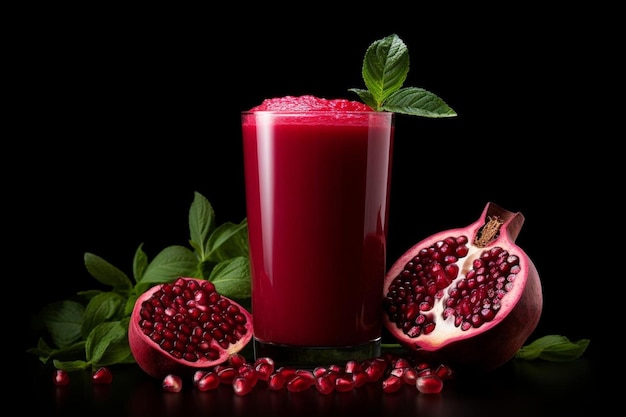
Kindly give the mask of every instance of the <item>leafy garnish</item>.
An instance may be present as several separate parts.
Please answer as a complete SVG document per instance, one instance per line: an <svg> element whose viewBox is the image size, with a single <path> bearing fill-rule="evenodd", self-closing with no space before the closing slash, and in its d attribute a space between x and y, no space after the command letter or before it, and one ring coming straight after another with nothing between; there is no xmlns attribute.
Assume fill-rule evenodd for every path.
<svg viewBox="0 0 626 417"><path fill-rule="evenodd" d="M128 324L135 301L141 294L154 285L172 281L181 276L210 280L222 295L244 302L251 297L251 287L247 235L247 222L245 218L240 224L226 223L216 226L214 209L205 197L196 191L189 213L190 248L179 245L167 246L150 261L141 244L136 251L132 265L132 279L124 272L95 254L85 252L84 261L88 273L104 286L111 287L109 291L95 290L85 290L77 293L78 299L51 302L40 311L35 320L46 332L46 337L40 337L36 347L27 350L44 363L51 361L56 368L71 371L135 362L129 347L127 338Z"/></svg>
<svg viewBox="0 0 626 417"><path fill-rule="evenodd" d="M348 90L356 93L364 103L377 111L386 111L429 118L455 117L457 113L435 94L422 88L412 87L403 87L410 67L410 60L407 46L395 33L374 42L368 47L363 61L362 76L367 89L352 88Z"/></svg>
<svg viewBox="0 0 626 417"><path fill-rule="evenodd" d="M558 335L548 335L539 338L519 349L515 356L516 359L530 360L539 359L555 362L563 362L573 360L579 358L584 352L590 343L590 339L581 339L576 342L571 342L567 337Z"/></svg>

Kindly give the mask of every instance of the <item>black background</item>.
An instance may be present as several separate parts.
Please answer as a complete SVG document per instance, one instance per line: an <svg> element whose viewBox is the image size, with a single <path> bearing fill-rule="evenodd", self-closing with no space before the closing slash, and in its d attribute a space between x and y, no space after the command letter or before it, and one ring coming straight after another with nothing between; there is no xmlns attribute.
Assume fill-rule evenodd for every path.
<svg viewBox="0 0 626 417"><path fill-rule="evenodd" d="M308 94L329 98L357 98L347 89L362 86L361 65L366 48L374 41L395 32L408 46L412 64L406 84L435 92L459 113L457 118L434 120L399 115L396 126L388 253L390 263L415 243L433 233L470 224L479 217L488 200L525 215L526 221L517 241L536 264L544 287L544 312L535 335L562 334L574 340L590 337L589 355L595 350L595 321L581 300L590 290L580 286L599 278L597 265L579 265L591 256L581 242L595 239L592 223L612 208L604 198L596 180L610 165L601 153L604 124L598 117L604 81L596 64L602 56L583 25L566 11L530 10L458 10L394 9L342 15L332 9L295 8L278 12L240 4L208 10L55 10L51 19L46 10L37 10L15 36L26 43L10 66L16 69L16 80L14 151L5 152L7 227L18 232L10 241L9 264L16 269L10 280L27 286L28 302L37 307L98 286L83 265L85 252L99 255L130 275L134 253L140 244L150 257L172 244L188 245L187 213L195 190L207 197L215 209L218 223L243 220L245 209L239 113L269 97ZM29 333L24 344L32 347L37 335Z"/></svg>

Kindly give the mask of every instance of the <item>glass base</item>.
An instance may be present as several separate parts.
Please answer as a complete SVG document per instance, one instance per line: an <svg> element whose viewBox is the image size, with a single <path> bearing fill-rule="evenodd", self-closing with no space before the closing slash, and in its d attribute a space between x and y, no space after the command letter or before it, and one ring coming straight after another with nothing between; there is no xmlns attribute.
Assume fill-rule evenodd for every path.
<svg viewBox="0 0 626 417"><path fill-rule="evenodd" d="M360 361L381 355L381 337L366 343L358 345L343 347L307 347L277 344L262 342L254 338L253 342L254 354L255 359L262 357L269 357L274 360L276 367L285 366L293 366L302 369L313 369L319 366L327 366L333 364L342 364L349 360L353 360Z"/></svg>

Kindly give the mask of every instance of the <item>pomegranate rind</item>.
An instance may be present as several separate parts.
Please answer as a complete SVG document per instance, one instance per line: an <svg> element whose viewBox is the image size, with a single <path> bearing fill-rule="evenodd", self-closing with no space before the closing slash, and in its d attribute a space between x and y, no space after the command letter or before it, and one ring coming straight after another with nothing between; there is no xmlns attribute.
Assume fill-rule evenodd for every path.
<svg viewBox="0 0 626 417"><path fill-rule="evenodd" d="M247 332L236 343L232 344L226 349L222 349L219 358L214 361L203 359L193 362L175 358L144 334L139 324L140 311L142 303L150 297L164 285L160 284L152 287L139 296L134 305L128 329L128 338L131 351L135 360L142 370L152 377L161 379L170 374L185 376L193 375L194 371L206 369L225 362L231 354L238 353L249 343L253 336L252 315L241 305L228 297L222 296L238 307L246 317L246 326ZM184 279L203 281L199 279L183 277Z"/></svg>
<svg viewBox="0 0 626 417"><path fill-rule="evenodd" d="M414 337L408 336L391 321L386 311L383 315L383 324L400 344L412 351L422 360L434 360L449 364L458 370L489 371L497 368L512 359L538 325L543 310L543 299L541 282L535 265L524 251L514 243L524 221L522 214L509 212L489 201L478 220L466 227L447 230L433 235L415 244L393 263L386 274L383 292L383 298L387 295L389 286L408 263L423 248L427 248L439 241L451 236L456 237L463 235L469 238L470 253L460 261L461 268L460 277L471 267L471 260L490 248L498 246L510 253L518 256L521 272L516 276L514 288L501 299L501 307L494 320L485 323L479 327L463 331L455 326L452 319L445 320L438 314L434 331ZM492 215L505 219L496 238L484 248L479 248L472 244L474 238Z"/></svg>

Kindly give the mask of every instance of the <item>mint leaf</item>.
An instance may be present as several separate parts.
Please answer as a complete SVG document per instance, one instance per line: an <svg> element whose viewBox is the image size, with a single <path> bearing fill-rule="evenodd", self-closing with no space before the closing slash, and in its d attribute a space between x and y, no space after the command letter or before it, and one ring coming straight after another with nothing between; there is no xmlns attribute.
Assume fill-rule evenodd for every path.
<svg viewBox="0 0 626 417"><path fill-rule="evenodd" d="M83 305L75 301L68 300L48 304L42 310L38 316L49 334L53 343L57 346L62 348L68 346L81 339L81 330L85 309Z"/></svg>
<svg viewBox="0 0 626 417"><path fill-rule="evenodd" d="M590 343L590 339L582 339L576 342L571 342L567 337L558 335L546 335L519 349L515 356L516 359L532 360L539 359L556 362L562 362L577 359L582 355Z"/></svg>
<svg viewBox="0 0 626 417"><path fill-rule="evenodd" d="M134 255L132 269L133 267L133 275L136 283L138 283L142 278L149 263L147 254L143 250L143 242L137 249Z"/></svg>
<svg viewBox="0 0 626 417"><path fill-rule="evenodd" d="M183 246L173 245L164 249L151 261L141 279L140 284L153 284L170 282L181 276L191 276L197 269L198 259L191 250Z"/></svg>
<svg viewBox="0 0 626 417"><path fill-rule="evenodd" d="M221 262L214 267L208 279L215 285L217 291L221 294L228 297L241 299L251 297L251 285L249 261L247 257L240 256L240 257L229 259Z"/></svg>
<svg viewBox="0 0 626 417"><path fill-rule="evenodd" d="M125 304L126 298L114 292L102 292L91 299L87 305L85 310L84 319L81 328L81 335L85 338L87 337L94 327L103 322L113 319L119 319Z"/></svg>
<svg viewBox="0 0 626 417"><path fill-rule="evenodd" d="M248 250L247 225L247 221L245 218L241 223L235 224L230 222L224 223L214 230L207 242L207 254L206 259L211 261L218 262L241 256L248 256Z"/></svg>
<svg viewBox="0 0 626 417"><path fill-rule="evenodd" d="M406 79L409 69L409 58L408 49L405 43L395 34L374 42L368 47L363 61L362 74L363 79L367 88L371 94L376 105L375 109L380 110L382 105L390 94L400 89Z"/></svg>
<svg viewBox="0 0 626 417"><path fill-rule="evenodd" d="M128 343L127 338L128 320L122 322L118 321L114 322L107 322L101 323L92 330L86 340L85 349L87 361L93 364L100 363L110 345L115 345L120 342Z"/></svg>
<svg viewBox="0 0 626 417"><path fill-rule="evenodd" d="M374 42L368 47L363 61L362 76L367 90L356 88L349 89L349 91L356 93L363 102L377 111L386 111L422 117L433 118L453 117L458 114L436 95L424 89L415 87L403 88L410 66L410 60L407 46L395 33Z"/></svg>
<svg viewBox="0 0 626 417"><path fill-rule="evenodd" d="M126 274L100 257L90 253L84 253L84 262L88 271L95 279L104 284L113 287L114 290L120 292L127 292L131 290L133 286L131 281Z"/></svg>
<svg viewBox="0 0 626 417"><path fill-rule="evenodd" d="M60 359L67 358L75 358L79 356L84 357L85 342L81 340L70 345L64 346L63 348L55 349L49 346L43 338L39 338L37 345L37 347L28 349L27 352L38 356L40 361L45 364L51 359L56 358Z"/></svg>
<svg viewBox="0 0 626 417"><path fill-rule="evenodd" d="M215 228L216 223L214 209L207 199L199 193L195 192L193 201L190 208L188 217L190 236L190 244L198 253L201 260L205 259L209 251L208 247L208 240L212 232Z"/></svg>
<svg viewBox="0 0 626 417"><path fill-rule="evenodd" d="M390 95L382 107L386 111L430 118L439 118L456 116L456 114L443 100L434 94L421 88L413 87L408 87L399 90Z"/></svg>
<svg viewBox="0 0 626 417"><path fill-rule="evenodd" d="M53 362L54 366L58 369L65 370L69 372L76 371L86 370L91 368L91 364L89 362L81 360L67 361L55 360Z"/></svg>

